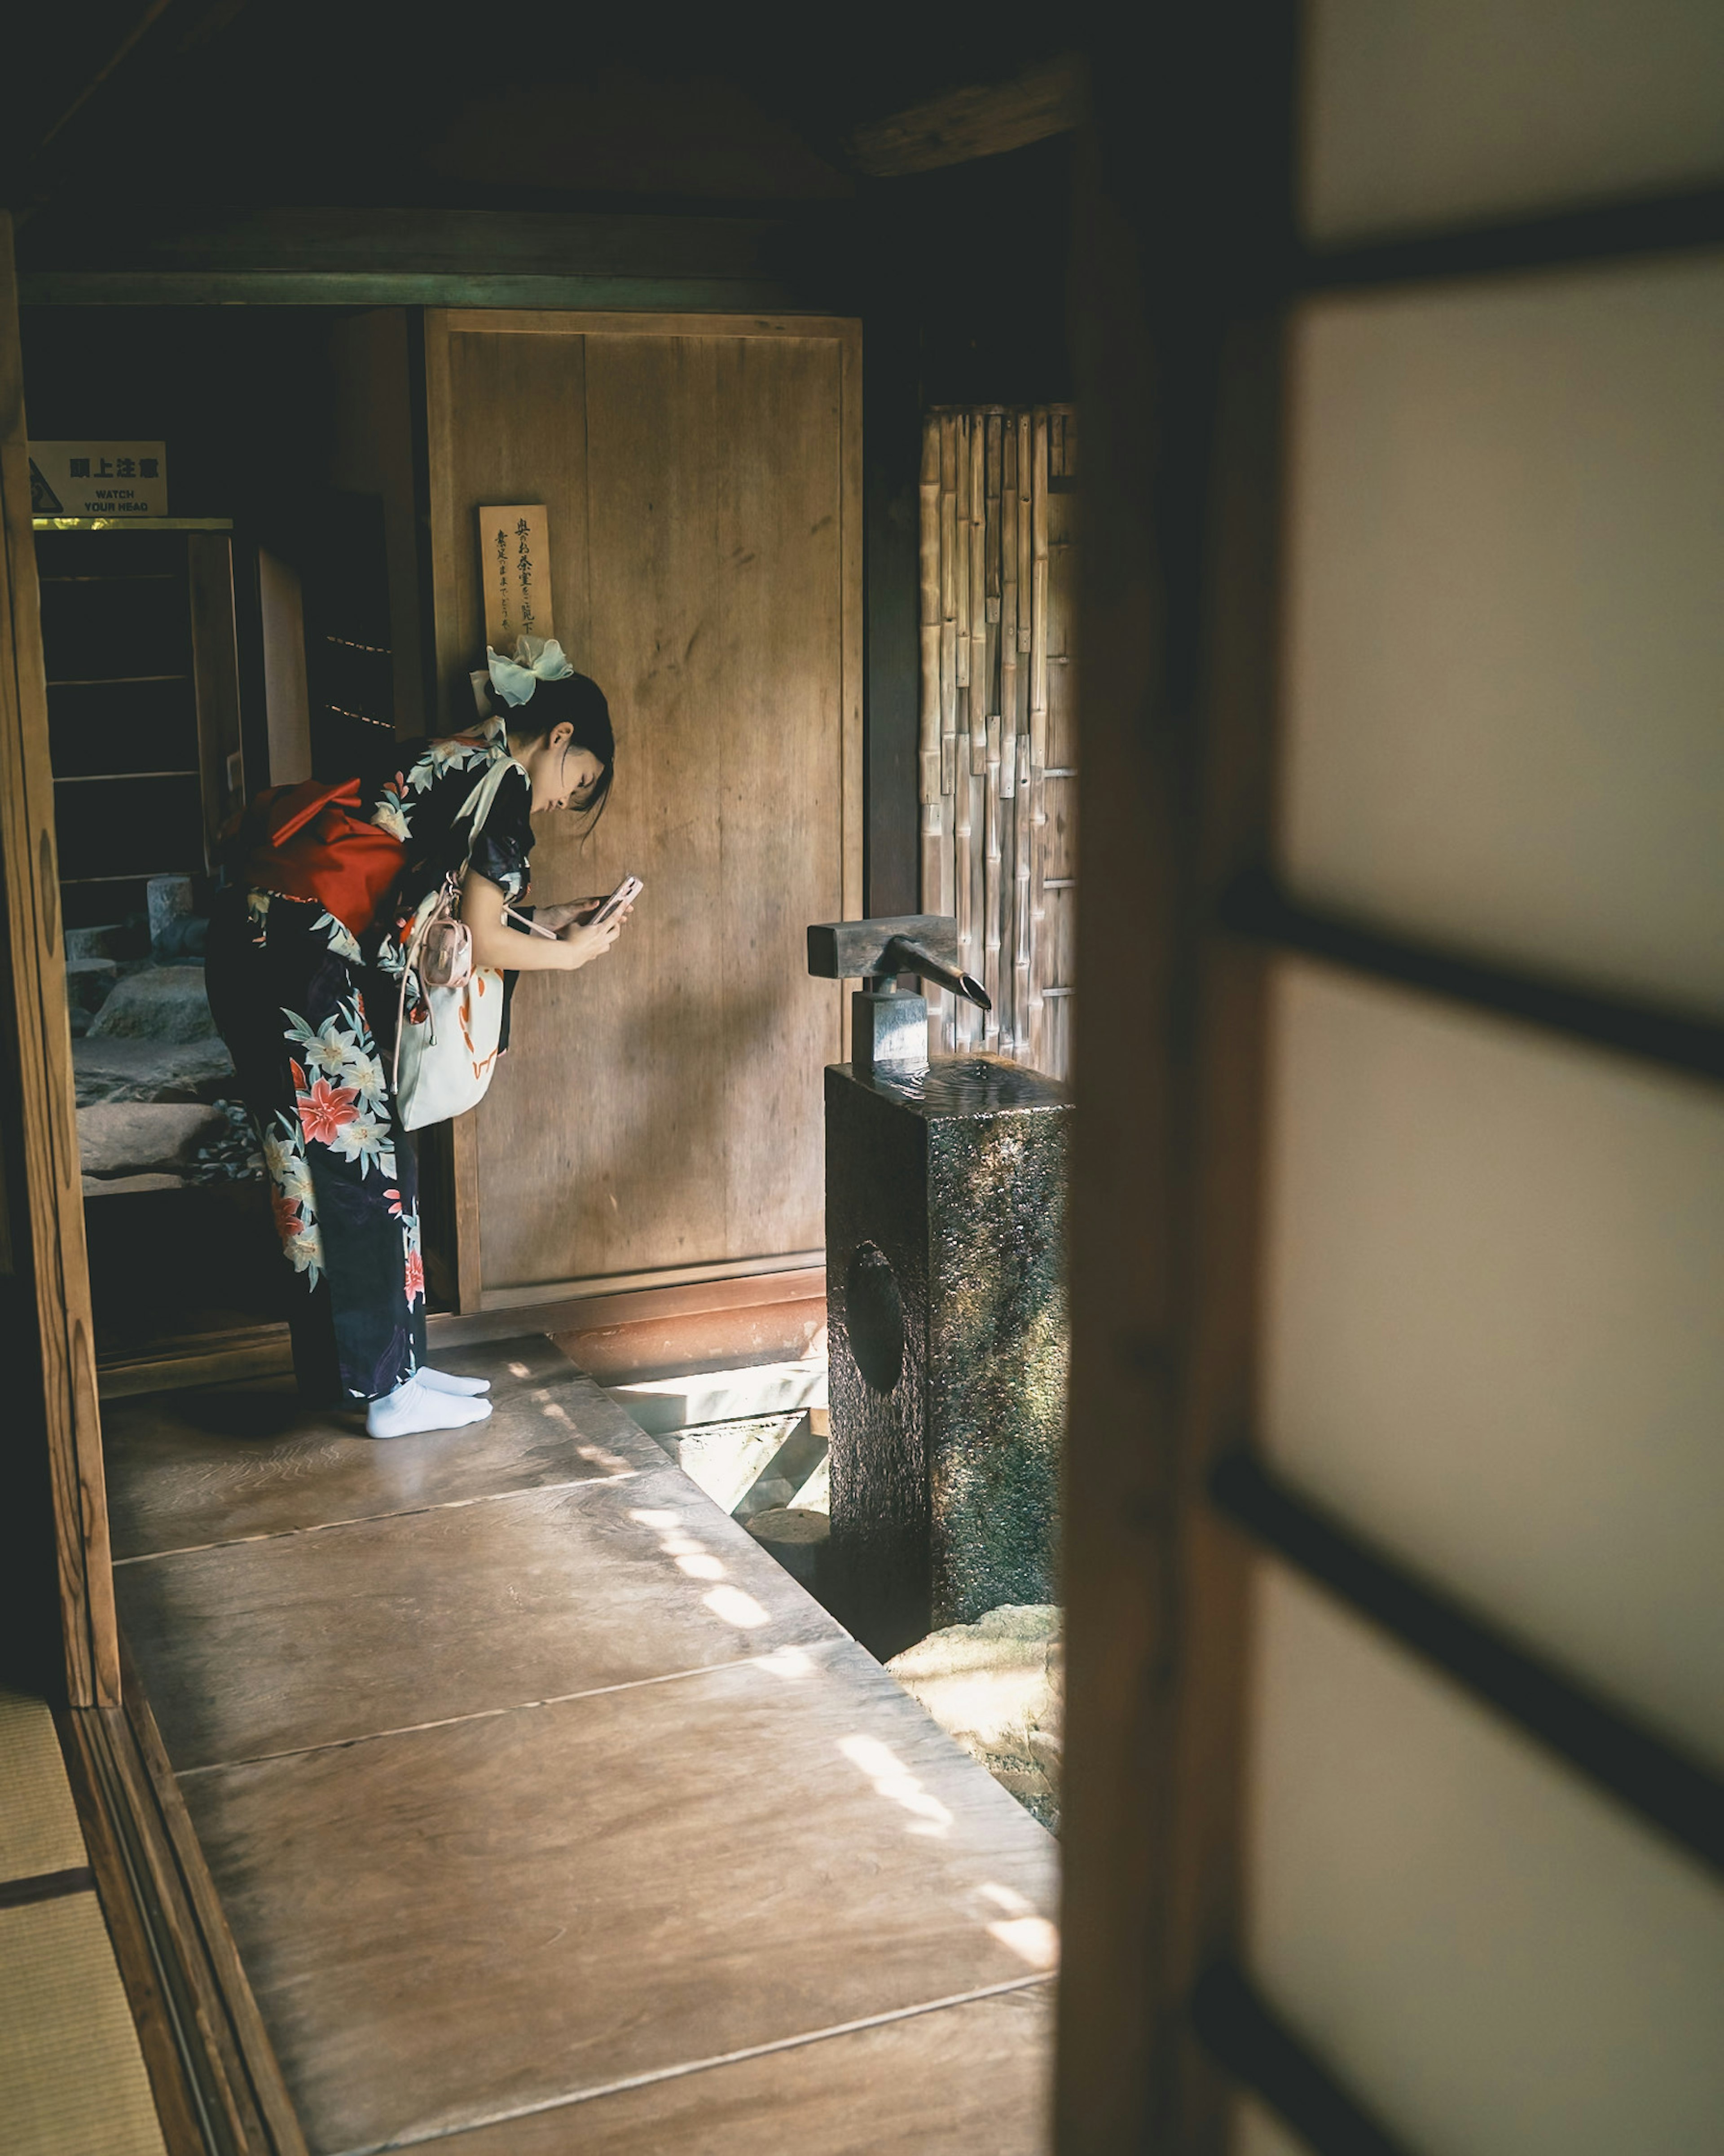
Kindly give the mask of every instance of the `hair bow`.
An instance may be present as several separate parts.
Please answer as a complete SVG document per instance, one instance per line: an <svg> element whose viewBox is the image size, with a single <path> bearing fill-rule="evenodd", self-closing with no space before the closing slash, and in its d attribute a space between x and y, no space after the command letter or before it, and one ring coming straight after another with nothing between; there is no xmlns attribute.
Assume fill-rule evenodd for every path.
<svg viewBox="0 0 1724 2156"><path fill-rule="evenodd" d="M490 681L505 702L512 707L525 705L532 697L539 681L568 678L575 670L558 641L524 635L518 639L514 659L506 658L487 647L487 657Z"/></svg>

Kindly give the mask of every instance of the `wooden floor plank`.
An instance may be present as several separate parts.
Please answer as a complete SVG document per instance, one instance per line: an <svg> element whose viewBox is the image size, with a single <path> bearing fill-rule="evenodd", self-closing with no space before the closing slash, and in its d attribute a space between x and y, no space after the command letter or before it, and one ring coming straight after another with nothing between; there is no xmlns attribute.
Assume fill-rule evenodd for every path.
<svg viewBox="0 0 1724 2156"><path fill-rule="evenodd" d="M489 1496L661 1467L665 1455L541 1334L448 1351L439 1366L492 1378L494 1413L483 1424L382 1442L367 1439L357 1418L303 1409L287 1378L142 1396L112 1403L104 1409L104 1434L115 1558L125 1559Z"/></svg>
<svg viewBox="0 0 1724 2156"><path fill-rule="evenodd" d="M177 1770L245 1759L686 1671L782 1646L842 1637L840 1628L756 1543L675 1467L620 1481L577 1485L156 1558L119 1568L116 1576L124 1630L148 1678L158 1725Z"/></svg>
<svg viewBox="0 0 1724 2156"><path fill-rule="evenodd" d="M926 2013L464 2133L432 2144L438 2156L1043 2156L1048 2148L1054 1999L1052 1985L1039 1985Z"/></svg>
<svg viewBox="0 0 1724 2156"><path fill-rule="evenodd" d="M1055 1887L1053 1842L858 1646L844 1639L691 1677L185 1778L185 1794L311 2148L326 2156L483 2123L521 2107L1013 1980L1046 1957Z"/></svg>

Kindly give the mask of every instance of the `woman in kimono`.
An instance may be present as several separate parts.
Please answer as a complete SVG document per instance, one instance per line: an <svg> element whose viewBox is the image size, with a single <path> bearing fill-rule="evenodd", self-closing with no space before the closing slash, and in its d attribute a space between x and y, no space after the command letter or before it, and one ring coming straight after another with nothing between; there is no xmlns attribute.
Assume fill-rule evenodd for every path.
<svg viewBox="0 0 1724 2156"><path fill-rule="evenodd" d="M574 972L612 947L622 919L587 926L596 899L538 908L539 936L509 921L528 887L533 815L572 807L595 821L612 784L615 745L604 696L550 644L490 665L504 711L468 732L444 740L382 741L371 767L341 787L310 784L264 797L241 827L239 874L220 895L207 947L208 998L260 1138L286 1265L295 1369L302 1396L362 1409L373 1438L454 1427L489 1415L485 1382L442 1373L426 1364L423 1277L413 1141L398 1125L390 1075L398 1004L413 1008L421 991L405 954L415 908L465 862L459 916L471 934L473 966L504 970L506 993L521 970ZM458 812L496 762L507 765L476 839Z"/></svg>

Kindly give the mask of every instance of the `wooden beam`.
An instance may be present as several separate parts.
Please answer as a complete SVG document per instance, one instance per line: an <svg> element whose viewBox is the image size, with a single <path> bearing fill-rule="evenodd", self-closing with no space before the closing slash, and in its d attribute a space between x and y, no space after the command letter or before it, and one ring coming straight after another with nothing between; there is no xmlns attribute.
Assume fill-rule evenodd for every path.
<svg viewBox="0 0 1724 2156"><path fill-rule="evenodd" d="M19 266L21 296L27 304L108 305L255 304L772 311L819 300L842 254L840 228L824 223L812 248L802 227L758 218L593 215L457 209L295 208L239 211L165 224L80 209L44 213L33 226ZM785 266L797 259L819 264L814 281Z"/></svg>
<svg viewBox="0 0 1724 2156"><path fill-rule="evenodd" d="M23 274L53 269L157 271L531 275L757 277L771 266L789 229L782 219L706 215L601 214L453 208L289 208L228 210L190 218L131 216L105 205L100 214L80 207L44 213L19 250Z"/></svg>
<svg viewBox="0 0 1724 2156"><path fill-rule="evenodd" d="M1253 1423L1265 1019L1261 952L1213 931L1217 899L1268 848L1273 775L1283 350L1276 307L1257 305L1290 227L1294 9L1283 0L1219 0L1113 25L1095 49L1095 126L1079 138L1071 309L1085 454L1079 803L1084 902L1078 911L1070 1255L1072 1362L1065 1505L1068 1671L1062 1972L1054 2143L1064 2156L1121 2156L1147 2148L1217 2156L1231 2145L1232 2092L1188 2019L1193 1983L1216 1961L1240 1958L1249 1557L1205 1502L1208 1466Z"/></svg>
<svg viewBox="0 0 1724 2156"><path fill-rule="evenodd" d="M849 162L859 174L890 178L923 172L1012 151L1075 129L1082 123L1086 105L1087 69L1080 54L1068 53L1029 66L1008 80L962 87L855 128L846 146Z"/></svg>
<svg viewBox="0 0 1724 2156"><path fill-rule="evenodd" d="M69 1700L76 1706L118 1704L121 1679L111 1577L59 905L46 689L30 501L28 443L10 217L0 211L0 874L3 874L10 1010L1 1050L18 1123L13 1134L21 1178L9 1182L11 1263L32 1281L49 1466Z"/></svg>
<svg viewBox="0 0 1724 2156"><path fill-rule="evenodd" d="M686 313L788 312L803 303L788 282L693 277L671 278L462 275L388 271L292 271L242 269L214 270L34 270L18 278L18 300L30 305L157 306L218 305L454 307L472 309L679 312Z"/></svg>

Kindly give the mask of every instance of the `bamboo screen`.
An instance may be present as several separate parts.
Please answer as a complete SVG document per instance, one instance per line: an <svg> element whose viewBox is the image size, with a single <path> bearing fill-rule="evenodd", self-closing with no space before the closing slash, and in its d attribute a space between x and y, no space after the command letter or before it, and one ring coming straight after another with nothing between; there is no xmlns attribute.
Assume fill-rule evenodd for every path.
<svg viewBox="0 0 1724 2156"><path fill-rule="evenodd" d="M931 991L931 1050L997 1053L1061 1077L1069 1075L1075 899L1075 664L1074 660L1075 424L1070 407L939 408L926 417L921 474L921 902L925 911L956 916L962 968L982 981L994 1004L990 1014Z"/></svg>

